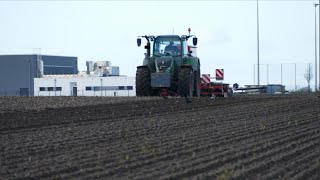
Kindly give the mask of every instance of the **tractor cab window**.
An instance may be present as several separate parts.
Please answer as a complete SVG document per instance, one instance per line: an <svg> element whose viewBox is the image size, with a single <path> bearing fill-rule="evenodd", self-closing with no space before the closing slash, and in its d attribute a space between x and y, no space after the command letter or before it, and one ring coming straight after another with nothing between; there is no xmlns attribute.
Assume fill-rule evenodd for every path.
<svg viewBox="0 0 320 180"><path fill-rule="evenodd" d="M159 37L155 39L154 44L154 48L153 55L156 56L180 56L181 54L181 42L179 38L173 37Z"/></svg>

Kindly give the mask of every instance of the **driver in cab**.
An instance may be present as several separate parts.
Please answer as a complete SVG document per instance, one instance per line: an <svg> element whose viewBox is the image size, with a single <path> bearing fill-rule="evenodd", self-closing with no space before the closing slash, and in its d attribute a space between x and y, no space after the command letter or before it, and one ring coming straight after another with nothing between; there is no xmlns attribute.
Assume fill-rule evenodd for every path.
<svg viewBox="0 0 320 180"><path fill-rule="evenodd" d="M174 43L173 42L169 42L171 43L167 46L166 46L164 51L166 52L164 53L169 53L169 55L179 55L180 54L179 51L180 51L178 47L174 46Z"/></svg>

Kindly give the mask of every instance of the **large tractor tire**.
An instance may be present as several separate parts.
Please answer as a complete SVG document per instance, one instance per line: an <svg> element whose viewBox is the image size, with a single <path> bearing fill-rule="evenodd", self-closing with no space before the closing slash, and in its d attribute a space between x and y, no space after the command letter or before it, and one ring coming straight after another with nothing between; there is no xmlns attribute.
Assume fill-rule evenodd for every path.
<svg viewBox="0 0 320 180"><path fill-rule="evenodd" d="M194 77L194 87L193 96L198 97L200 97L201 93L201 79L200 74L200 70L199 68L196 72L195 70Z"/></svg>
<svg viewBox="0 0 320 180"><path fill-rule="evenodd" d="M180 95L184 97L192 97L193 93L192 86L193 88L193 73L191 69L189 68L182 68L179 73L179 75L178 86Z"/></svg>
<svg viewBox="0 0 320 180"><path fill-rule="evenodd" d="M138 68L136 72L136 96L151 96L151 79L150 72L148 68Z"/></svg>

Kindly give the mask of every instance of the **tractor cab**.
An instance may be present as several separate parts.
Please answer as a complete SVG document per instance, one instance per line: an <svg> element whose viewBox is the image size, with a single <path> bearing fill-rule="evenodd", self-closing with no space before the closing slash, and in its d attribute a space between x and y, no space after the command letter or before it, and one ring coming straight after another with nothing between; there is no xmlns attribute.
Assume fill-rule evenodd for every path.
<svg viewBox="0 0 320 180"><path fill-rule="evenodd" d="M157 57L166 56L178 57L183 55L187 53L187 41L184 39L176 35L168 35L166 36L157 36L154 40L153 47L153 56Z"/></svg>

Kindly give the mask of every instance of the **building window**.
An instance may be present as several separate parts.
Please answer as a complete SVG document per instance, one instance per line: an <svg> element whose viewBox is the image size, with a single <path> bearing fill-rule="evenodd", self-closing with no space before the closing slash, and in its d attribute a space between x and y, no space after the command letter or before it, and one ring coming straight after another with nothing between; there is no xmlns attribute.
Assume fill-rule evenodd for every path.
<svg viewBox="0 0 320 180"><path fill-rule="evenodd" d="M40 86L39 91L45 91L45 87L41 87Z"/></svg>
<svg viewBox="0 0 320 180"><path fill-rule="evenodd" d="M100 86L95 86L94 89L94 91L100 91L101 90Z"/></svg>
<svg viewBox="0 0 320 180"><path fill-rule="evenodd" d="M62 87L56 87L56 91L62 91Z"/></svg>
<svg viewBox="0 0 320 180"><path fill-rule="evenodd" d="M53 91L54 88L52 87L48 87L48 91Z"/></svg>
<svg viewBox="0 0 320 180"><path fill-rule="evenodd" d="M122 90L133 90L133 86L86 86L85 89L87 91L107 91Z"/></svg>

